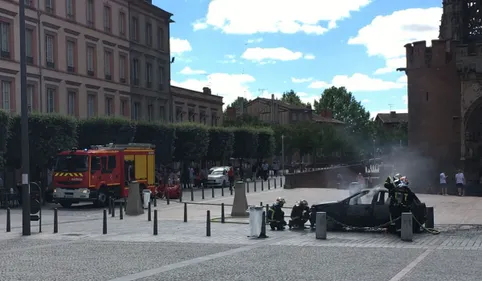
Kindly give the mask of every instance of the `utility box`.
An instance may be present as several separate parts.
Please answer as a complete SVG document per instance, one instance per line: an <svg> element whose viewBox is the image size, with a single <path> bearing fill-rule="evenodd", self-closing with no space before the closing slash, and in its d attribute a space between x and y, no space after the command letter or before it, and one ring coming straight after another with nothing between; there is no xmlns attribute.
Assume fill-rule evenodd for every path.
<svg viewBox="0 0 482 281"><path fill-rule="evenodd" d="M143 207L144 209L148 209L148 206L151 199L151 191L147 189L144 189L143 192Z"/></svg>
<svg viewBox="0 0 482 281"><path fill-rule="evenodd" d="M262 225L263 217L264 207L256 206L249 206L248 210L249 214L249 219L250 235L248 236L257 238L260 236L262 229Z"/></svg>

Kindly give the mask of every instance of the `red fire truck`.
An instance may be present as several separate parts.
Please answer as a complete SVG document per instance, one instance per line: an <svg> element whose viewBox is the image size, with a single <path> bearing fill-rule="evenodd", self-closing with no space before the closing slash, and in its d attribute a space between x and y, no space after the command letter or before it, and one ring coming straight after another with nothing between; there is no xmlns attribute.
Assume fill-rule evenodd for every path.
<svg viewBox="0 0 482 281"><path fill-rule="evenodd" d="M130 144L118 144L98 145L92 146L88 149L81 150L74 148L69 151L64 151L58 154L53 176L53 201L60 204L64 207L69 207L73 204L84 202L92 202L99 206L105 206L108 202L108 198L125 198L128 194L128 183L135 180L140 183L140 191L147 189L151 190L152 194L156 196L155 171L155 160L154 145L148 144L128 143Z"/></svg>

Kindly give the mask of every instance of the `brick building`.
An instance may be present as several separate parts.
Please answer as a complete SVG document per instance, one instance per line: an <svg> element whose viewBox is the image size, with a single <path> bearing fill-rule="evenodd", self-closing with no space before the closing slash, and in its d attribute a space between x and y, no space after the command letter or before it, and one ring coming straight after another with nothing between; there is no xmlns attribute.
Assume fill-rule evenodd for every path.
<svg viewBox="0 0 482 281"><path fill-rule="evenodd" d="M482 44L481 23L482 14L478 11L482 8L480 1L472 0L444 0L439 39L431 41L431 48L423 41L405 45L407 62L405 70L408 80L408 126L409 148L427 159L431 161L431 174L443 171L452 175L457 168L463 168L467 179L471 183L478 182L481 174L480 166L482 158L482 98Z"/></svg>

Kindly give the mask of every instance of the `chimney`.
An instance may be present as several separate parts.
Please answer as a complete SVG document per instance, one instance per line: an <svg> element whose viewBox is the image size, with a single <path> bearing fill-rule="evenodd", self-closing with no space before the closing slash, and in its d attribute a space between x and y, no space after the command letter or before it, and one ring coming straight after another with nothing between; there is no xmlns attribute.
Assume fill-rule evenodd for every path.
<svg viewBox="0 0 482 281"><path fill-rule="evenodd" d="M271 97L272 100L274 100L274 94L272 94Z"/></svg>
<svg viewBox="0 0 482 281"><path fill-rule="evenodd" d="M395 118L396 116L396 111L390 111L390 116L391 118Z"/></svg>
<svg viewBox="0 0 482 281"><path fill-rule="evenodd" d="M211 89L208 87L204 87L203 90L203 94L210 95L211 95Z"/></svg>

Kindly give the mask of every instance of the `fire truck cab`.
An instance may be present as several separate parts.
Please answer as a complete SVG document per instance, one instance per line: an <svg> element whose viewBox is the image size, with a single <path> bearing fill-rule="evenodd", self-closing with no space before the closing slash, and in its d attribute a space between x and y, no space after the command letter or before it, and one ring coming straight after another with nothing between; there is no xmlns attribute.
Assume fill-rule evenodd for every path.
<svg viewBox="0 0 482 281"><path fill-rule="evenodd" d="M128 196L128 186L129 182L135 181L139 182L141 192L146 188L150 190L154 196L156 191L155 178L155 146L151 144L140 144L136 143L122 144L111 144L104 145L96 145L92 146L88 149L80 150L73 148L69 151L63 151L58 154L52 181L54 186L53 197L54 202L58 203L67 208L74 204L85 202L92 202L99 206L105 206L108 202L108 198L124 198Z"/></svg>

